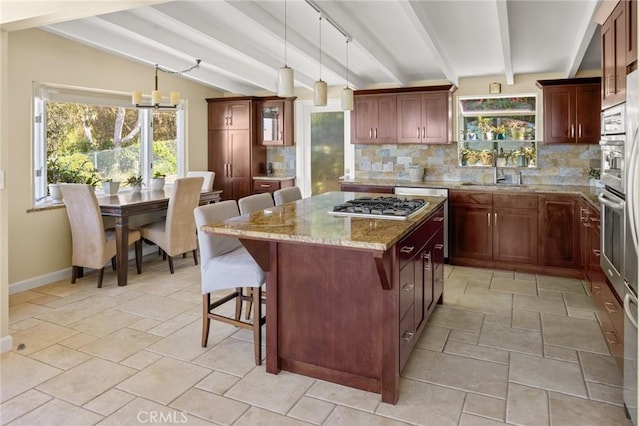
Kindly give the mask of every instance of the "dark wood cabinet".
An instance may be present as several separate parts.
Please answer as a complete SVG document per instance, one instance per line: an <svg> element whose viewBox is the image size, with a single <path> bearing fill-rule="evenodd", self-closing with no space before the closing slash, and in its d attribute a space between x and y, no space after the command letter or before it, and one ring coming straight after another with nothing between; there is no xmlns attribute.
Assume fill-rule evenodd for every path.
<svg viewBox="0 0 640 426"><path fill-rule="evenodd" d="M601 101L602 107L605 108L625 101L626 91L625 92L626 80L627 50L626 40L627 34L626 29L625 0L619 2L607 19L601 26L601 58L602 78ZM632 51L628 55L632 58Z"/></svg>
<svg viewBox="0 0 640 426"><path fill-rule="evenodd" d="M286 98L271 97L257 102L257 123L259 127L258 134L258 143L265 145L294 145L294 129L293 98Z"/></svg>
<svg viewBox="0 0 640 426"><path fill-rule="evenodd" d="M451 118L452 98L451 93L447 91L401 94L397 95L397 144L408 143L441 144L450 143L452 139L452 122Z"/></svg>
<svg viewBox="0 0 640 426"><path fill-rule="evenodd" d="M208 139L208 167L210 171L216 172L214 187L223 191L221 195L222 199L237 199L252 194L252 175L257 172L260 164L264 164L266 160L266 150L255 145L253 135L253 125L252 98L238 98L233 100L217 99L208 99L208 122L209 126Z"/></svg>
<svg viewBox="0 0 640 426"><path fill-rule="evenodd" d="M493 194L493 260L502 262L515 263L537 264L538 258L538 225L537 196L533 194L523 194L513 195Z"/></svg>
<svg viewBox="0 0 640 426"><path fill-rule="evenodd" d="M637 63L637 46L638 42L637 29L637 19L638 15L637 4L637 0L625 0L625 29L626 35L625 39L626 45L626 63L627 67L635 67L634 63Z"/></svg>
<svg viewBox="0 0 640 426"><path fill-rule="evenodd" d="M544 143L551 144L578 143L585 144L598 144L600 137L600 116L601 106L600 99L601 89L600 78L592 78L557 80L538 80L538 86L543 88L544 108Z"/></svg>
<svg viewBox="0 0 640 426"><path fill-rule="evenodd" d="M455 201L453 195L462 196L462 194L454 194L452 190L450 193L450 219L451 227L450 238L451 244L450 251L450 255L453 259L460 258L465 258L477 260L492 260L492 253L493 239L490 225L492 209L492 204L489 198L489 202L485 204L479 204L475 202ZM492 194L484 194L490 197Z"/></svg>
<svg viewBox="0 0 640 426"><path fill-rule="evenodd" d="M294 186L294 182L295 178L291 178L283 179L253 179L253 192L257 194L258 193L272 193L279 189L286 188Z"/></svg>
<svg viewBox="0 0 640 426"><path fill-rule="evenodd" d="M396 143L396 95L384 94L382 95L373 95L355 96L354 101L354 109L352 114L351 133L351 142L357 144L381 144Z"/></svg>
<svg viewBox="0 0 640 426"><path fill-rule="evenodd" d="M566 195L538 195L539 205L539 223L538 227L540 236L539 255L540 264L544 266L579 269L581 268L580 224L579 218L580 198Z"/></svg>

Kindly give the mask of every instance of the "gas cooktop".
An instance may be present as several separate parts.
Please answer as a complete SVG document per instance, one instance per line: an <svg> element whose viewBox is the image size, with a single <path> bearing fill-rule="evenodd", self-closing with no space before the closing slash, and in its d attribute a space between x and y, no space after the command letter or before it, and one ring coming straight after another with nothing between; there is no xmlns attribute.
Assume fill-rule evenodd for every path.
<svg viewBox="0 0 640 426"><path fill-rule="evenodd" d="M352 200L336 205L329 213L336 216L359 217L381 219L406 220L412 217L430 204L422 199L413 199L393 197L365 197Z"/></svg>

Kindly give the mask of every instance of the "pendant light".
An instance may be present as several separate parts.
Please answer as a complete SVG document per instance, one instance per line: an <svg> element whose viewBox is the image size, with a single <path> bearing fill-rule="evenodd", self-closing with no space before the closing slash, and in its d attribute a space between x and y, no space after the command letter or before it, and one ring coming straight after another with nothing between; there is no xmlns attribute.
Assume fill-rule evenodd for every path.
<svg viewBox="0 0 640 426"><path fill-rule="evenodd" d="M341 102L342 110L353 110L354 98L353 99L354 94L353 91L349 86L349 45L350 39L348 36L346 39L346 87L342 90L341 95Z"/></svg>
<svg viewBox="0 0 640 426"><path fill-rule="evenodd" d="M287 66L287 5L285 0L284 3L284 41L285 47L284 62L284 66L279 69L278 75L277 88L278 92L277 93L279 97L292 97L294 94L294 80L293 69Z"/></svg>
<svg viewBox="0 0 640 426"><path fill-rule="evenodd" d="M323 81L321 77L322 63L321 61L322 57L322 36L321 38L322 30L321 32L322 24L322 15L320 15L319 20L319 80L315 82L314 87L314 106L327 106L327 83Z"/></svg>
<svg viewBox="0 0 640 426"><path fill-rule="evenodd" d="M155 80L154 89L151 94L151 104L142 104L142 92L137 90L132 92L132 104L137 108L169 109L176 109L180 101L180 96L179 92L170 92L170 105L162 105L162 94L158 88L158 70L168 74L181 75L198 68L201 61L200 59L196 59L196 65L181 71L172 71L162 68L157 63L155 66Z"/></svg>

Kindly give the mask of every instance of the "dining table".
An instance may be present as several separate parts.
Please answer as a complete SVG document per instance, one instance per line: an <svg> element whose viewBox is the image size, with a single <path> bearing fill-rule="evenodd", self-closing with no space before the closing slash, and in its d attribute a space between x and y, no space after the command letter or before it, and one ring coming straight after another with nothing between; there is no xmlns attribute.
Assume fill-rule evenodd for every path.
<svg viewBox="0 0 640 426"><path fill-rule="evenodd" d="M172 188L168 187L162 190L143 190L139 192L122 192L115 195L103 195L97 197L102 216L113 217L115 222L116 252L116 258L117 280L118 286L127 286L128 258L128 244L129 220L131 216L167 210ZM199 205L220 201L221 190L201 191Z"/></svg>

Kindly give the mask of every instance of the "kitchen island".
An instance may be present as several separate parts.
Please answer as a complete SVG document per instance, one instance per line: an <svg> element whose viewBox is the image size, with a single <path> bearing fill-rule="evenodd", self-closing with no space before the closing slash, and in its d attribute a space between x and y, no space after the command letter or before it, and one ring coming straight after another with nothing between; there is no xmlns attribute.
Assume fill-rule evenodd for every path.
<svg viewBox="0 0 640 426"><path fill-rule="evenodd" d="M398 400L400 372L436 304L441 303L444 278L443 221L444 197L418 197L428 202L428 206L406 220L375 219L352 217L336 217L328 213L334 206L359 197L384 195L346 192L330 192L202 227L202 231L238 237L263 269L268 272L267 285L267 371L277 374L281 369L381 394L384 402L395 404Z"/></svg>

